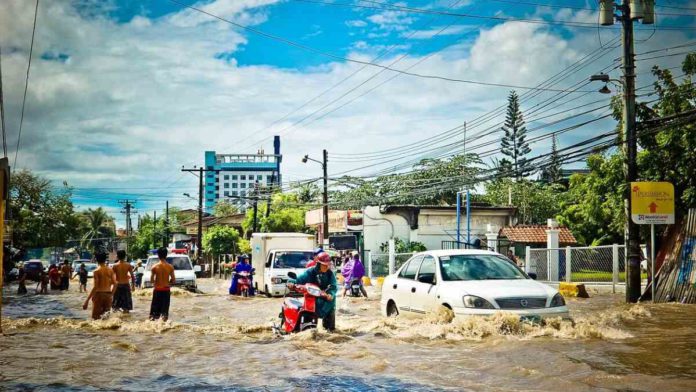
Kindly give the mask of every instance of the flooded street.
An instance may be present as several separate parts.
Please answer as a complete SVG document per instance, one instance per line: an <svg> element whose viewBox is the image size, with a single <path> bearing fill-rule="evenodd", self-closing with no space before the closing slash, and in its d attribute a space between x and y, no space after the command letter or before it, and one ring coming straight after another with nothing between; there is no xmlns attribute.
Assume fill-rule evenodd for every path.
<svg viewBox="0 0 696 392"><path fill-rule="evenodd" d="M330 335L320 330L282 337L275 336L270 327L280 311L281 298L231 298L226 294L227 282L202 279L199 284L204 295L177 291L173 296L169 323L147 321L151 292L137 291L134 300L135 311L129 315L111 315L107 320L91 321L80 306L85 297L73 284L69 293L52 292L48 295L16 296L16 284L6 287L3 309L3 335L0 339L0 384L3 390L292 390L522 390L577 391L588 390L679 391L696 389L696 340L692 327L696 322L696 308L685 305L623 305L623 295L595 294L588 300L568 300L575 323L552 321L541 327L522 323L516 317L501 315L487 319L456 319L450 322L446 313L419 320L381 318L378 298L339 300L338 332Z"/></svg>

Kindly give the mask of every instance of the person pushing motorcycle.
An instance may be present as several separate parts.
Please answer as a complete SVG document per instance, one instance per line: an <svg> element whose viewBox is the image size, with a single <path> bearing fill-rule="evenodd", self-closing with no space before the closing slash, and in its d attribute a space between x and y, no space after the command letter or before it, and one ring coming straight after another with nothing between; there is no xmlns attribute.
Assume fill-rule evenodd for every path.
<svg viewBox="0 0 696 392"><path fill-rule="evenodd" d="M330 266L331 262L330 256L326 252L318 254L315 258L316 266L307 269L295 279L289 279L288 283L288 287L292 290L295 284L303 284L312 283L318 285L320 289L326 293L326 297L317 298L316 306L318 317L322 319L322 325L324 329L331 332L335 330L335 314L336 302L337 284L336 277Z"/></svg>

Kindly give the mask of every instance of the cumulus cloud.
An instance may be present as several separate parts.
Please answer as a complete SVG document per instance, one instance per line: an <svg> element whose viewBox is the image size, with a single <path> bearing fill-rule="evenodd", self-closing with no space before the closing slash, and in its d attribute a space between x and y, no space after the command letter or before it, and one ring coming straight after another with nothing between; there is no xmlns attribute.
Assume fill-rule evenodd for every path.
<svg viewBox="0 0 696 392"><path fill-rule="evenodd" d="M357 64L328 60L320 66L301 70L262 65L240 66L233 56L247 45L247 37L231 26L187 9L157 18L138 16L123 24L107 17L97 3L77 11L69 1L41 2L18 168L32 168L58 181L66 180L79 187L128 187L142 200L141 209L162 205L166 197L179 204L189 203L180 194L196 192L197 179L179 171L182 165L201 164L205 149L231 153L271 149L268 137L280 133L284 156L283 173L286 180L318 176L319 169L302 164L299 159L307 153L319 156L322 149L345 154L385 149L438 134L505 103L509 89L415 78ZM563 69L597 47L596 31L561 31L540 24L505 23L469 34L458 43L425 59L411 54L396 64L396 68L463 79L532 86ZM12 0L3 2L0 14L0 39L9 145L15 146L33 14L31 2ZM247 25L267 21L271 0L218 0L203 5L207 10ZM384 31L400 31L412 23L408 15L384 12L367 19ZM618 49L558 84L565 88L609 64L618 54ZM376 48L364 36L357 38L349 57L371 61L370 50ZM643 50L687 39L676 32L658 34L660 38L641 44ZM360 83L366 84L298 125L293 124ZM339 86L291 116L277 121L316 95L342 81ZM354 168L357 164L329 161L331 173ZM378 60L387 65L403 54L404 45ZM523 109L531 108L535 102L552 97L552 93L538 93L537 98L523 102ZM469 135L491 126L502 118L496 117L471 129ZM320 114L354 100L320 120L313 121ZM543 142L534 148L549 148ZM94 194L97 202L105 194Z"/></svg>

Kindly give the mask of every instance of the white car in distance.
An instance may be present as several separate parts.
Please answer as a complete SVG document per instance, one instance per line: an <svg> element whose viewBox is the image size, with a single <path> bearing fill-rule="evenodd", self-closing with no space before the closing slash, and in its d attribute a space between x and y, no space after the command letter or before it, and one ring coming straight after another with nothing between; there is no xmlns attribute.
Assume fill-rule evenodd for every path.
<svg viewBox="0 0 696 392"><path fill-rule="evenodd" d="M528 276L505 257L497 253L484 250L437 250L418 253L405 262L397 272L385 278L382 288L381 311L384 316L395 316L401 314L417 315L435 311L441 306L449 307L456 316L489 315L503 311L527 317L568 317L568 309L563 298L556 289L536 281Z"/></svg>
<svg viewBox="0 0 696 392"><path fill-rule="evenodd" d="M197 288L195 272L199 272L202 268L198 265L193 267L189 257L187 255L171 254L167 256L166 262L174 267L175 281L174 286L179 286L191 291L195 291ZM151 281L151 269L159 260L157 256L150 256L145 267L145 271L142 282L142 288L149 288L153 287L153 283Z"/></svg>

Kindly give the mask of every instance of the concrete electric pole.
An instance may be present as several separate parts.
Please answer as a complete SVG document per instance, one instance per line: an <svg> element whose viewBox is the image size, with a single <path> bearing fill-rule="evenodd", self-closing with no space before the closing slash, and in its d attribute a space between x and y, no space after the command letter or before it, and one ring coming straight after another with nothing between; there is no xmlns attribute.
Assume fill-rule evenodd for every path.
<svg viewBox="0 0 696 392"><path fill-rule="evenodd" d="M625 172L626 180L624 197L626 224L626 301L630 303L637 302L640 296L641 287L640 266L640 237L638 227L631 219L630 183L637 180L637 143L635 101L635 63L633 22L639 20L644 24L654 24L654 0L623 0L622 4L615 4L610 0L600 0L600 25L614 25L614 18L618 19L622 25L623 62L622 60L623 77L621 83L623 87L623 113L622 124L625 141ZM593 76L591 80L609 81L608 75ZM606 87L602 92L607 92ZM615 8L618 13L614 14Z"/></svg>

